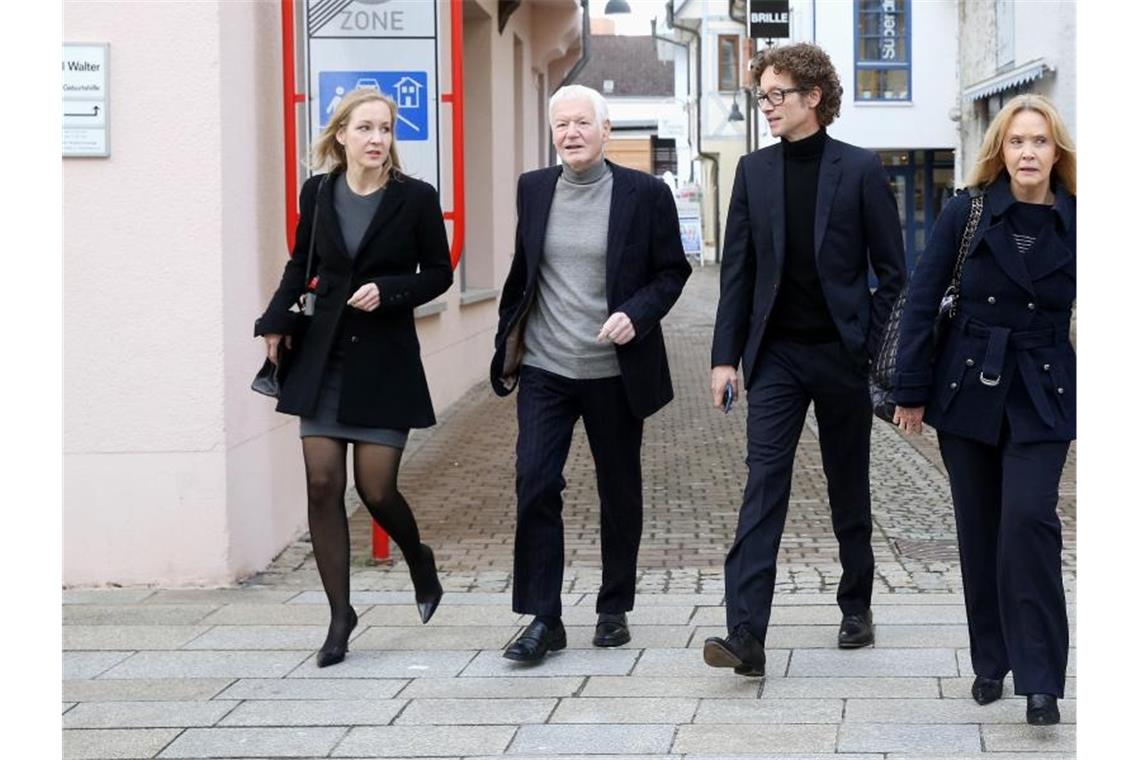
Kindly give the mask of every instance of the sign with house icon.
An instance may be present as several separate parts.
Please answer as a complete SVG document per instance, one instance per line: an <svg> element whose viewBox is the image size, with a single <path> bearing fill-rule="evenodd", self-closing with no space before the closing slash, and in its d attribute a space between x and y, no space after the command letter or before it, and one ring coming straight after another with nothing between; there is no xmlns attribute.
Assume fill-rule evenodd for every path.
<svg viewBox="0 0 1140 760"><path fill-rule="evenodd" d="M334 112L340 100L346 93L358 88L376 89L397 102L396 137L398 141L425 141L429 140L428 127L428 83L426 71L320 71L318 77L320 126L323 127Z"/></svg>

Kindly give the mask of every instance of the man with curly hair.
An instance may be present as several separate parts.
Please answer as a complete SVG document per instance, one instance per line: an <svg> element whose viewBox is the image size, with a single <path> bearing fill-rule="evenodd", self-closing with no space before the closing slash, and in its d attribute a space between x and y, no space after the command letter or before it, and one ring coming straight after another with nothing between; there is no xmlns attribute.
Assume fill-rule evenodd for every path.
<svg viewBox="0 0 1140 760"><path fill-rule="evenodd" d="M814 404L833 527L843 568L836 598L842 613L837 646L856 649L873 643L871 599L874 566L869 481L869 454L872 413L866 378L885 321L907 278L896 200L877 154L830 138L825 129L839 114L842 88L829 56L817 45L802 43L762 51L750 63L760 109L778 143L743 156L738 165L725 230L720 294L712 350L711 388L714 407L723 408L727 385L739 396L736 366L741 362L747 391L747 477L735 539L725 561L727 638L711 637L704 644L704 661L712 667L731 667L740 675L764 676L764 644L774 590L777 555L788 509L795 453L809 404ZM868 262L879 280L874 294L869 289Z"/></svg>

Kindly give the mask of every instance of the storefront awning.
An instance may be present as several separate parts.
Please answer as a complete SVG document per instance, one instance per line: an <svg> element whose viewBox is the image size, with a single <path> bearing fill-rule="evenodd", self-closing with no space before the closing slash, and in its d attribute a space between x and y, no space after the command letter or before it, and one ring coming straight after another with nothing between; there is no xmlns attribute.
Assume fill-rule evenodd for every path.
<svg viewBox="0 0 1140 760"><path fill-rule="evenodd" d="M1053 70L1044 59L1037 59L1000 74L991 77L965 88L963 95L967 100L977 100L1013 88L1042 77L1045 73Z"/></svg>

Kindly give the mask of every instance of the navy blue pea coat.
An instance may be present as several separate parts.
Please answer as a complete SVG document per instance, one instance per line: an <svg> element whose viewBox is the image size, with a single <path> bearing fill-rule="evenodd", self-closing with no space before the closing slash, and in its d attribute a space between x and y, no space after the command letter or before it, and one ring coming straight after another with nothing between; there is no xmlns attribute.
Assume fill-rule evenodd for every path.
<svg viewBox="0 0 1140 760"><path fill-rule="evenodd" d="M448 243L437 192L430 184L402 175L391 179L353 259L347 252L333 200L333 180L320 187L321 175L313 176L302 185L294 251L270 304L255 326L255 334L288 333L295 317L289 310L305 289L305 273L314 218L319 207L315 234L313 271L318 277L316 308L301 348L282 387L276 411L303 416L315 414L324 372L334 347L339 344L345 358L337 421L350 425L401 429L432 426L435 418L415 327L414 308L442 294L453 283ZM380 306L370 313L346 306L349 298L360 286L373 282L380 288Z"/></svg>
<svg viewBox="0 0 1140 760"><path fill-rule="evenodd" d="M1076 198L1057 183L1052 221L1023 256L1016 248L1005 218L1014 201L1005 172L985 189L984 211L963 266L958 311L932 360L932 330L941 297L951 279L971 204L967 193L958 194L943 210L912 276L902 321L896 371L896 402L903 407L925 406L924 420L938 430L995 446L1007 419L1011 442L1073 441L1076 435L1076 355L1069 338L1071 312L1076 293Z"/></svg>

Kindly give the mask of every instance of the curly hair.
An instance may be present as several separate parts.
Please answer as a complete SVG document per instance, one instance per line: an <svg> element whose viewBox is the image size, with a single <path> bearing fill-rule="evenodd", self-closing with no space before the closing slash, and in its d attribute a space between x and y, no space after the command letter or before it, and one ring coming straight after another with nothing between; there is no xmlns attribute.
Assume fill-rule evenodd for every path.
<svg viewBox="0 0 1140 760"><path fill-rule="evenodd" d="M839 115L843 89L840 83L838 74L830 58L822 48L810 43L798 43L792 45L768 48L757 53L750 62L749 66L754 86L759 87L761 77L765 69L771 67L776 74L789 73L796 87L820 88L821 98L816 110L820 126L829 126Z"/></svg>

